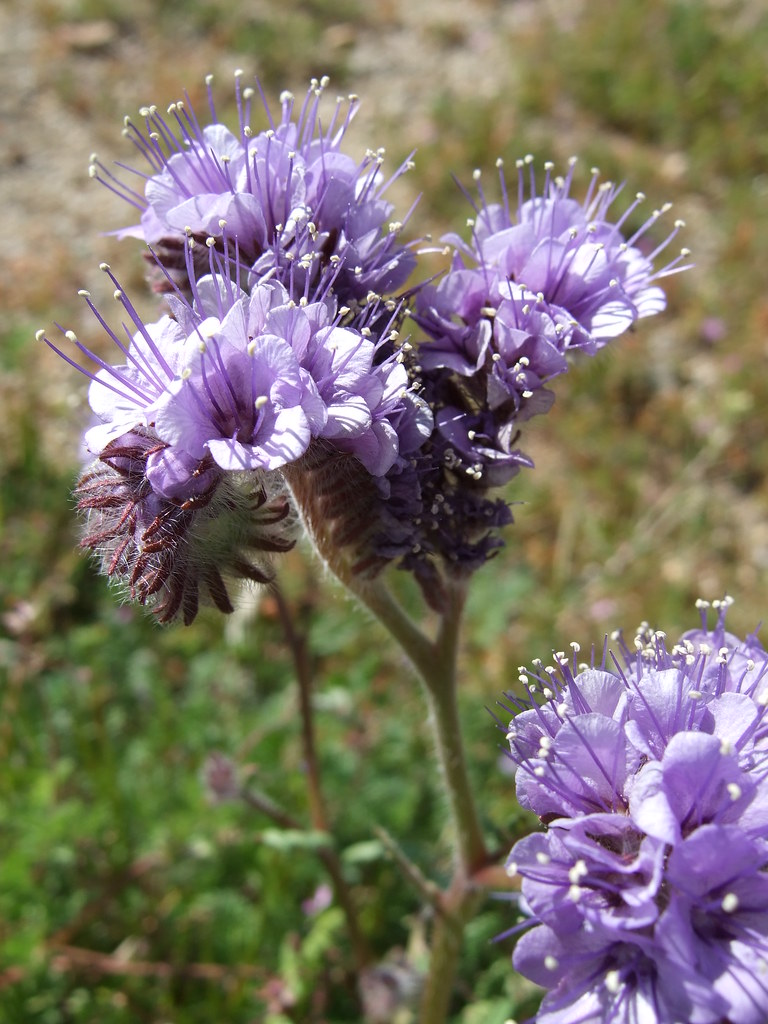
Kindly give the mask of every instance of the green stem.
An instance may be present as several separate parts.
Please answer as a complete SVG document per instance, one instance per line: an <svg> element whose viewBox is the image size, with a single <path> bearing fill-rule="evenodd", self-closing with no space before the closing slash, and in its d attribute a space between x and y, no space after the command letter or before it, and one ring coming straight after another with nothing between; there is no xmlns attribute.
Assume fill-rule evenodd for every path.
<svg viewBox="0 0 768 1024"><path fill-rule="evenodd" d="M467 878L487 862L487 854L474 795L468 773L457 696L457 660L461 618L467 593L463 587L453 587L449 592L450 604L442 619L435 645L435 657L424 680L436 747L455 828L458 860L457 867Z"/></svg>
<svg viewBox="0 0 768 1024"><path fill-rule="evenodd" d="M395 638L409 657L423 682L433 728L437 753L444 780L455 831L458 860L465 875L469 876L487 862L487 855L475 801L468 774L457 700L457 661L460 626L466 595L465 588L455 585L449 590L449 605L443 617L434 643L417 629L384 587L378 583L355 591Z"/></svg>
<svg viewBox="0 0 768 1024"><path fill-rule="evenodd" d="M369 587L366 595L359 595L399 643L411 660L423 683L446 793L453 821L456 861L452 882L435 916L431 942L429 969L421 1001L420 1024L446 1024L461 954L465 927L476 911L481 896L471 876L488 863L488 856L467 768L457 698L457 660L461 621L466 595L465 587L454 584L448 589L449 601L434 642L430 641L410 621L383 586Z"/></svg>

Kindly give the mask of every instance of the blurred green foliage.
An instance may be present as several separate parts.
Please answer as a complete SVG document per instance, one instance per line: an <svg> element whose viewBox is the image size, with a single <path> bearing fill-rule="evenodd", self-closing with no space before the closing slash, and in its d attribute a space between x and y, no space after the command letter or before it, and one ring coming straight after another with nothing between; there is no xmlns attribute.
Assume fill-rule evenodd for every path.
<svg viewBox="0 0 768 1024"><path fill-rule="evenodd" d="M308 822L293 670L270 598L228 624L207 613L190 629L160 629L118 601L78 553L70 499L84 388L31 340L36 324L16 316L0 328L0 849L0 1020L37 1024L234 1024L359 1020L343 923L333 906L311 917L301 907L327 879L311 837L279 836L257 812L242 803L211 804L200 779L206 757L219 750L240 764L244 779ZM569 374L550 417L527 428L524 443L538 465L509 487L516 514L507 549L476 578L468 614L462 698L467 744L489 835L502 852L527 825L499 763L501 735L483 708L516 680L516 666L575 639L600 642L605 630L651 618L672 634L693 625L693 599L734 592L733 627L750 630L762 617L768 542L766 521L765 342L768 319L764 269L768 262L768 109L765 73L768 21L760 3L592 0L524 20L509 41L514 80L500 67L498 95L488 99L434 81L430 126L419 152L413 188L424 193L414 231L460 229L467 212L449 172L469 183L473 167L485 166L491 195L493 159L535 152L562 162L573 150L661 202L670 197L687 221L698 269L669 282L670 313ZM374 836L373 825L385 827L424 871L442 881L450 869L440 837L445 823L419 691L376 627L309 567L308 551L285 559L283 585L307 627L317 680L317 717L324 781L345 873L361 899L363 927L378 957L409 945L416 959L425 922L418 900ZM307 76L329 70L344 85L357 30L378 24L358 2L265 4L44 2L35 7L52 27L107 18L125 33L172 33L256 62L267 88L298 87ZM509 944L490 941L513 919L508 903L490 901L469 930L454 1018L460 1024L495 1024L533 1011L536 994L508 968ZM93 118L97 137L107 100L86 94L71 66L51 74ZM35 317L55 318L57 291L30 292ZM406 127L387 141L394 162L415 144ZM444 30L446 48L467 44L469 22ZM395 579L404 601L416 603L408 580Z"/></svg>

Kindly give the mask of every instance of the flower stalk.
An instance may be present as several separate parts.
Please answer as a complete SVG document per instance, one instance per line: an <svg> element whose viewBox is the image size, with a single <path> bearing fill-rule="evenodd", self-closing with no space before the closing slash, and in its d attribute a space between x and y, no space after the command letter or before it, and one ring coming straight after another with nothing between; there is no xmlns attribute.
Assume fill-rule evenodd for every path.
<svg viewBox="0 0 768 1024"><path fill-rule="evenodd" d="M450 886L441 895L433 929L428 973L422 996L419 1021L423 1024L443 1024L448 1018L450 1001L460 960L464 931L482 897L480 889L473 881L473 875L486 865L489 857L469 776L457 699L457 659L462 615L466 597L466 588L458 583L448 589L450 598L433 642L418 630L381 583L373 587L353 588L367 606L397 641L411 661L423 687L445 794L452 821L454 869Z"/></svg>

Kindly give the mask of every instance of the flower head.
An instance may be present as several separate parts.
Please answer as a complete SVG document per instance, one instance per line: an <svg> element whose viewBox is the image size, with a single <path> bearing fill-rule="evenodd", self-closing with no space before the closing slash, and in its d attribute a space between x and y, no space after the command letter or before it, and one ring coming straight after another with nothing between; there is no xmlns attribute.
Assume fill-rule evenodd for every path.
<svg viewBox="0 0 768 1024"><path fill-rule="evenodd" d="M91 378L89 398L95 421L85 434L86 446L96 460L78 485L79 508L89 514L83 545L99 553L105 574L124 583L131 598L153 606L160 620L172 619L181 608L187 621L193 619L201 586L223 612L232 609L221 574L260 580L271 579L271 568L252 565L243 549L283 550L285 533L264 535L264 515L271 527L275 496L283 502L280 522L288 516L289 490L323 504L324 519L337 525L336 541L357 544L363 559L372 521L371 507L389 469L432 431L432 416L426 404L410 390L406 371L384 335L397 316L374 303L356 311L340 306L326 284L296 301L282 284L269 277L244 291L227 257L210 246L208 274L195 281L192 258L188 256L188 289L168 295L170 312L151 324L143 321L107 265L102 266L115 286L115 297L132 323L123 337L111 329L86 292L86 302L115 345L122 361L112 366L68 332L63 333L76 352L98 364L96 373L86 369L40 334L57 352ZM211 543L219 528L233 538L230 546ZM316 482L301 489L291 467ZM325 484L319 485L314 470L322 462ZM343 487L329 486L327 480L346 481Z"/></svg>
<svg viewBox="0 0 768 1024"><path fill-rule="evenodd" d="M643 235L661 214L657 210L640 229L626 239L621 229L643 199L639 196L615 223L607 219L619 190L609 183L600 184L595 170L584 201L578 202L570 196L575 160L564 179L553 177L551 165L547 164L542 192L538 195L530 158L518 163L518 208L513 212L501 167L502 204L489 204L480 189L480 205L475 205L470 245L451 234L444 240L454 247L453 265L438 285L425 287L418 295L417 319L428 337L417 353L422 379L436 406L436 428L453 447L463 464L489 476L490 487L502 482L518 470L521 461L510 457L510 440L517 425L549 409L554 398L544 385L568 369L567 355L577 350L593 353L640 318L663 310L666 300L656 281L678 269L686 251L658 272L652 262L679 231L681 221L653 254L645 255L639 247ZM526 175L530 171L529 194L526 199Z"/></svg>
<svg viewBox="0 0 768 1024"><path fill-rule="evenodd" d="M742 642L724 631L728 600L719 603L716 628L693 631L668 650L663 635L643 628L636 638L634 653L622 646L626 665L605 655L600 666L580 666L559 653L556 667L522 675L531 702L511 700L523 709L509 726L510 756L516 765L518 799L547 823L547 831L520 839L511 852L508 871L522 875L522 897L533 927L518 941L513 960L518 970L548 988L538 1020L550 1024L625 1021L757 1024L768 1015L768 731L766 688L768 656L754 636Z"/></svg>
<svg viewBox="0 0 768 1024"><path fill-rule="evenodd" d="M211 76L206 80L212 124L202 125L188 97L170 105L165 115L154 106L141 108L142 125L127 117L124 131L147 163L149 170L132 172L144 182L138 191L117 177L94 156L91 163L91 175L125 199L140 212L140 222L118 233L142 238L155 248L167 269L184 270L183 249L187 236L202 241L211 237L220 248L227 246L259 277L273 268L284 283L299 269L315 281L324 269L337 266L336 291L342 301L361 300L371 291L381 294L399 289L414 268L414 255L397 240L403 224L390 220L394 209L383 197L390 183L382 178L383 150L370 151L359 161L342 151L342 143L358 105L357 97L338 99L325 124L321 118L321 99L329 80L314 80L300 105L289 91L281 93L279 117L274 117L262 93L266 127L256 133L251 125L256 90L242 84L242 72L236 72L234 87L239 122L235 132L219 121L213 100ZM394 174L395 179L408 168L407 161ZM158 278L160 289L167 287L164 278Z"/></svg>
<svg viewBox="0 0 768 1024"><path fill-rule="evenodd" d="M621 189L610 182L599 183L599 172L594 168L585 198L579 202L571 194L576 159L571 159L565 177L554 176L552 163L545 164L544 183L538 192L532 157L517 161L518 178L515 204L511 203L502 164L498 161L502 198L501 204L488 204L479 183L480 173L475 172L480 204L473 203L472 241L468 244L454 234L444 239L456 248L453 273L467 272L476 279L475 291L480 301L475 319L482 315L482 307L494 308L514 294L514 289L523 289L566 317L561 337L562 348L582 347L592 351L622 333L638 319L664 310L666 299L657 281L680 269L688 254L687 249L658 271L654 266L655 259L667 248L683 225L678 220L666 240L649 253L642 249L643 236L669 207L654 211L637 230L625 234L624 227L646 197L640 192L616 220L611 220L611 210Z"/></svg>
<svg viewBox="0 0 768 1024"><path fill-rule="evenodd" d="M594 353L640 318L663 310L666 301L657 281L681 267L686 251L658 271L653 262L683 226L678 221L665 241L650 253L643 251L644 236L663 211L657 211L632 234L624 229L642 201L640 194L614 222L610 218L619 189L608 183L600 185L595 171L582 202L572 198L573 160L564 179L555 177L548 163L542 190L538 193L530 157L518 162L517 205L512 204L500 163L501 204L488 203L478 181L479 202L473 202L472 237L469 244L454 234L444 238L453 254L450 269L436 284L428 283L417 291L414 318L426 336L409 350L409 367L434 415L434 432L408 467L395 465L389 475L393 498L382 513L389 535L400 547L402 566L414 570L432 604L440 589L441 561L451 574L469 575L503 544L497 530L513 518L502 500L489 497L489 490L506 484L532 461L519 446L520 429L530 418L549 411L555 398L548 384L569 369L569 357L576 352ZM403 505L404 482L420 499L416 513L413 499Z"/></svg>
<svg viewBox="0 0 768 1024"><path fill-rule="evenodd" d="M102 267L116 286L115 296L137 329L124 340L110 329L85 292L87 302L125 360L112 366L81 344L72 332L64 332L67 340L101 367L92 377L89 400L97 421L86 433L87 449L97 456L112 439L138 426L151 428L162 444L147 456L147 475L155 492L171 498L199 473L199 462L208 456L221 471L269 471L281 468L303 456L313 439L327 439L333 449L355 455L373 476L383 476L398 457L401 437L410 445L414 431L423 438L433 425L427 405L409 392L407 375L398 358L379 354L381 343L359 316L342 323L349 310L338 307L334 296L325 289L296 303L282 284L268 279L246 292L227 274L210 273L199 280L189 279L192 301L180 293L171 297L171 312L154 323L145 324L106 265ZM49 342L69 363L75 361Z"/></svg>

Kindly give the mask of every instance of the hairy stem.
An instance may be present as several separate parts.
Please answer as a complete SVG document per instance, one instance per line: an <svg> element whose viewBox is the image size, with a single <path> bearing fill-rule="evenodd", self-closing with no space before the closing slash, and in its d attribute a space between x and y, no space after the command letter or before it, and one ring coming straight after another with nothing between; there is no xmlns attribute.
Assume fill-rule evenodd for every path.
<svg viewBox="0 0 768 1024"><path fill-rule="evenodd" d="M468 773L457 699L457 663L460 627L466 595L465 586L454 584L448 588L448 605L442 617L436 639L431 641L413 625L382 585L367 587L362 599L399 643L412 662L424 686L444 788L453 821L455 862L452 882L435 917L431 944L429 969L421 1001L420 1024L445 1024L461 955L465 926L477 909L481 896L471 877L487 865L489 858Z"/></svg>
<svg viewBox="0 0 768 1024"><path fill-rule="evenodd" d="M455 830L458 860L465 874L470 875L487 862L487 855L474 796L468 774L457 700L457 661L460 626L466 595L464 587L455 585L450 589L448 607L442 618L436 639L431 641L413 625L385 588L378 582L355 591L399 643L413 664L424 686L432 724L437 752Z"/></svg>
<svg viewBox="0 0 768 1024"><path fill-rule="evenodd" d="M454 822L456 837L457 867L467 878L487 862L487 854L476 804L468 773L457 696L457 662L461 620L467 591L462 587L454 587L450 592L449 607L443 616L435 644L435 657L424 679L438 757L443 774L445 789Z"/></svg>

